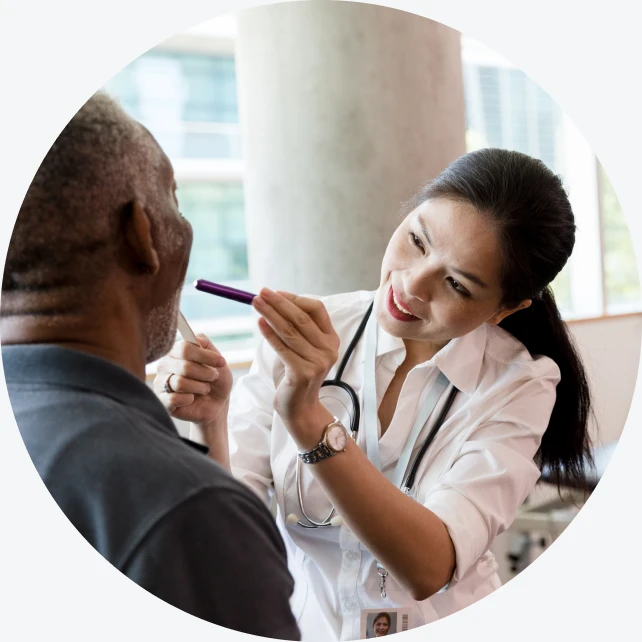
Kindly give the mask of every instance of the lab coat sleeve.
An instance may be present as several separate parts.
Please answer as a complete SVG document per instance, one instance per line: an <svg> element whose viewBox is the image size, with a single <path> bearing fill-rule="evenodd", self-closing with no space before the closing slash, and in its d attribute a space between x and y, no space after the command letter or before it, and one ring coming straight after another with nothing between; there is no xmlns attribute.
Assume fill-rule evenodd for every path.
<svg viewBox="0 0 642 642"><path fill-rule="evenodd" d="M270 453L272 423L274 410L273 406L275 391L273 370L275 361L274 353L265 341L261 339L249 373L238 380L235 385L231 397L228 424L229 428L230 458L232 475L255 491L267 506L269 506L273 482Z"/></svg>
<svg viewBox="0 0 642 642"><path fill-rule="evenodd" d="M505 531L513 521L519 508L537 482L540 472L533 460L549 421L556 398L555 390L559 377L556 365L550 374L523 382L509 395L509 399L493 416L482 421L463 443L452 464L444 473L425 498L424 505L437 515L446 525L454 546L456 555L456 568L451 584L461 579L471 567L488 549L497 535Z"/></svg>

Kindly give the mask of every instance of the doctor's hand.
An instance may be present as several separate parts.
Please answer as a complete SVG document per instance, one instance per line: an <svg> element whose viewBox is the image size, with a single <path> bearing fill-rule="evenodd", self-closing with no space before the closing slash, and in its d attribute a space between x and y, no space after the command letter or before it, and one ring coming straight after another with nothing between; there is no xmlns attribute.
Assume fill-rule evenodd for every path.
<svg viewBox="0 0 642 642"><path fill-rule="evenodd" d="M196 337L200 343L200 347L185 341L177 342L168 355L159 361L157 372L154 382L154 391L172 416L178 419L191 422L203 428L223 417L226 417L233 380L231 371L224 358L205 335L201 334ZM169 386L173 392L166 392L164 388L169 376Z"/></svg>
<svg viewBox="0 0 642 642"><path fill-rule="evenodd" d="M319 398L321 385L338 358L339 338L333 328L325 306L320 301L284 292L274 292L264 287L253 301L253 307L260 313L259 330L285 366L285 374L276 391L274 403L275 409L291 433L299 426L309 426L316 440L320 428L312 418L324 416ZM296 440L298 435L291 434Z"/></svg>

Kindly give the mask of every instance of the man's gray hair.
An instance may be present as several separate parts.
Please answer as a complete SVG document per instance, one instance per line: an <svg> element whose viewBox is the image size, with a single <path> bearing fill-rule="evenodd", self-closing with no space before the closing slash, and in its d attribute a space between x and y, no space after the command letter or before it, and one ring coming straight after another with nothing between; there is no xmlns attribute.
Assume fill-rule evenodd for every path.
<svg viewBox="0 0 642 642"><path fill-rule="evenodd" d="M86 291L108 275L122 218L134 198L158 198L163 157L159 147L147 130L127 115L115 101L104 92L97 92L71 119L47 154L32 182L19 212L8 251L2 285L3 297L2 316L18 313L55 314L63 311L36 304L36 299L43 300L42 294L55 291ZM15 309L11 293L33 294L34 310ZM83 296L65 297L71 308L81 304ZM53 296L51 300L60 301L60 296Z"/></svg>

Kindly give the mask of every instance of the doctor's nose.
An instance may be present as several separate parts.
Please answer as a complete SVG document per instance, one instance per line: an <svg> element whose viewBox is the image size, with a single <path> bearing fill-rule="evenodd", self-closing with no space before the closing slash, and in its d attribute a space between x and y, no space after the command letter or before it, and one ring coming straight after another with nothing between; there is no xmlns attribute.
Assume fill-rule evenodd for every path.
<svg viewBox="0 0 642 642"><path fill-rule="evenodd" d="M421 270L409 270L404 273L402 277L402 281L405 293L423 303L429 302L431 298L431 292L434 279L430 271L425 269Z"/></svg>

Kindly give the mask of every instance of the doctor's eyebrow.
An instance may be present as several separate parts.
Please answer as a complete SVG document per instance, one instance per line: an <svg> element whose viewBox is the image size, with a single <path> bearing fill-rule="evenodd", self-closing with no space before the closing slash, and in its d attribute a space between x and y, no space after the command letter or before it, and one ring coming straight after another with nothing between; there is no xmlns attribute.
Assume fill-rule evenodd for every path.
<svg viewBox="0 0 642 642"><path fill-rule="evenodd" d="M430 235L423 219L420 215L417 218L422 232L427 242L431 247L432 245L432 241Z"/></svg>
<svg viewBox="0 0 642 642"><path fill-rule="evenodd" d="M459 268L450 266L450 269L480 287L487 290L488 286L482 279L471 273L463 270ZM421 229L422 233L425 237L428 244L432 247L432 240L425 223L422 217L418 215L417 219Z"/></svg>
<svg viewBox="0 0 642 642"><path fill-rule="evenodd" d="M487 289L488 287L486 283L473 274L462 270L458 268L452 267L451 270L462 276L484 289Z"/></svg>

